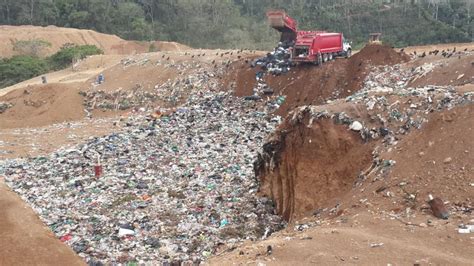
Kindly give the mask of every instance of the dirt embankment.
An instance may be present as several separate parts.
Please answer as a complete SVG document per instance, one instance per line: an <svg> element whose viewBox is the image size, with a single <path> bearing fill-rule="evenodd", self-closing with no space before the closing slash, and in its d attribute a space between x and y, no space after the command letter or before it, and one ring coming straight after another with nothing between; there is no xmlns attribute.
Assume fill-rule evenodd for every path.
<svg viewBox="0 0 474 266"><path fill-rule="evenodd" d="M6 26L0 26L0 57L8 58L18 53L13 49L16 41L32 40L37 39L49 42L52 45L41 51L40 55L47 56L57 52L64 44L71 43L82 45L94 45L100 48L107 54L133 54L149 52L151 47L158 51L176 51L191 50L188 46L172 42L160 42L162 41L149 42L127 41L117 37L119 36L100 33L90 30L85 30L70 28L64 28L53 26L42 27L38 26Z"/></svg>
<svg viewBox="0 0 474 266"><path fill-rule="evenodd" d="M364 143L358 134L347 129L347 126L338 125L329 119L318 120L311 127L307 126L309 119L305 118L302 122L296 124L286 123L281 127L272 140L264 146L264 152L256 163L256 173L261 181L261 194L272 198L275 202L277 212L287 220L291 221L297 218L310 215L319 208L336 204L335 199L344 195L350 191L359 173L369 166L372 160L372 151L373 145Z"/></svg>
<svg viewBox="0 0 474 266"><path fill-rule="evenodd" d="M358 53L348 59L338 59L318 67L311 65L299 65L295 67L288 73L276 76L267 74L265 77L266 82L276 95L282 94L286 96L286 100L276 113L284 116L296 107L307 105L317 105L322 104L329 100L347 97L360 89L367 74L370 66L388 65L392 65L408 61L409 57L405 54L396 52L388 46L380 45L368 45ZM224 78L224 87L228 89L233 89L236 96L245 96L253 94L253 89L256 84L256 73L261 69L258 67L252 69L249 65L249 60L246 62L240 61L232 65L227 77Z"/></svg>
<svg viewBox="0 0 474 266"><path fill-rule="evenodd" d="M0 256L0 265L74 265L81 266L86 265L76 254L63 243L60 242L49 229L38 218L36 213L31 209L13 192L4 184L3 177L0 177L0 208L1 212L0 219L0 237L1 241Z"/></svg>
<svg viewBox="0 0 474 266"><path fill-rule="evenodd" d="M16 90L0 98L0 100L12 104L11 108L7 109L4 113L0 114L0 128L37 127L61 122L82 119L84 116L83 98L79 95L80 88L85 84L77 83L69 84L52 84L32 86L20 90Z"/></svg>
<svg viewBox="0 0 474 266"><path fill-rule="evenodd" d="M413 132L408 136L400 141L396 151L387 152L382 155L384 158L397 161L391 173L391 178L384 185L396 195L389 199L388 206L393 206L393 201L406 202L405 196L407 192L414 194L416 198L413 203L419 208L423 207L429 194L439 197L448 202L450 208L473 206L474 199L474 104L464 105L445 112L436 112L430 115L428 121L421 130ZM402 182L407 183L402 189L398 184Z"/></svg>
<svg viewBox="0 0 474 266"><path fill-rule="evenodd" d="M428 55L429 59L433 61L434 69L417 79L410 82L410 86L415 87L420 87L428 85L449 86L461 86L467 84L474 84L474 54L467 55L465 54L456 54L449 58L444 58L440 55L436 57Z"/></svg>

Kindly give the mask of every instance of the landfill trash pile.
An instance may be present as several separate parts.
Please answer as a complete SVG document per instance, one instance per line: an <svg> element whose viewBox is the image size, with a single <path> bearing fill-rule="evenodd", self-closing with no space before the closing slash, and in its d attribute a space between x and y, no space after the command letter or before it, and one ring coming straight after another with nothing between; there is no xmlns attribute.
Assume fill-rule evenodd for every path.
<svg viewBox="0 0 474 266"><path fill-rule="evenodd" d="M257 106L253 103L233 97L229 93L200 92L192 94L184 105L169 115L154 119L144 116L134 116L126 122L127 129L123 132L93 139L69 149L62 149L46 157L7 160L0 163L0 172L6 176L7 184L33 208L59 239L69 245L90 264L98 262L114 264L131 262L142 263L188 262L199 263L213 254L231 249L246 239L256 240L267 236L285 226L280 217L275 214L270 200L257 197L258 182L255 178L252 165L260 148L269 134L273 132L279 121L266 114L263 105Z"/></svg>
<svg viewBox="0 0 474 266"><path fill-rule="evenodd" d="M0 114L1 114L13 106L11 103L5 102L0 102Z"/></svg>
<svg viewBox="0 0 474 266"><path fill-rule="evenodd" d="M129 89L118 88L112 91L108 91L100 90L100 86L95 85L94 87L81 93L84 98L84 106L89 112L95 109L106 110L123 110L138 107L150 106L157 102L162 106L169 107L173 107L185 101L187 96L192 92L199 90L209 91L212 90L217 91L219 87L217 76L224 71L220 68L212 68L199 64L192 64L188 62L184 62L176 63L171 61L161 60L154 62L151 59L139 57L140 58L127 58L122 60L121 64L125 68L137 65L142 66L152 64L177 71L178 76L183 78L169 79L161 84L156 84L152 90L143 88L142 84L135 84L135 86Z"/></svg>
<svg viewBox="0 0 474 266"><path fill-rule="evenodd" d="M265 57L260 58L251 63L250 66L253 68L258 66L261 70L256 73L256 84L253 90L253 97L246 98L249 100L260 100L262 95L269 95L273 94L273 91L264 80L265 73L269 73L273 75L279 75L284 74L289 72L291 67L291 50L289 45L280 42L273 52L268 53Z"/></svg>
<svg viewBox="0 0 474 266"><path fill-rule="evenodd" d="M89 111L97 109L104 110L126 110L134 107L143 106L155 101L159 97L154 93L152 93L142 90L140 86L130 91L127 91L119 89L115 91L111 92L106 92L102 90L90 90L86 92L79 92L84 98L84 104L85 108Z"/></svg>
<svg viewBox="0 0 474 266"><path fill-rule="evenodd" d="M290 46L284 44L284 43L280 42L273 52L268 53L265 57L260 58L251 63L252 67L260 66L262 70L274 75L278 75L283 74L289 72L291 65L291 51Z"/></svg>
<svg viewBox="0 0 474 266"><path fill-rule="evenodd" d="M396 143L396 135L403 135L408 133L411 128L419 129L426 120L426 116L433 111L449 110L459 105L472 104L474 97L474 93L469 92L463 93L457 92L453 86L427 86L419 88L408 87L409 81L418 75L419 71L406 71L398 65L374 68L368 75L361 90L346 98L345 101L365 107L371 121L370 125L363 125L363 121L356 121L343 112L331 113L322 106L303 106L294 110L289 116L290 123L295 124L301 122L307 113L310 118L310 126L315 119L330 118L334 120L336 124L347 124L351 130L360 132L363 140L377 139L383 136L388 144Z"/></svg>
<svg viewBox="0 0 474 266"><path fill-rule="evenodd" d="M185 100L188 95L192 92L199 91L218 91L220 84L217 78L221 73L223 69L210 69L198 64L193 66L188 64L182 67L188 69L187 75L184 75L184 71L180 69L179 75L184 76L182 79L170 80L160 85L155 86L155 92L159 101L173 105L174 105ZM193 69L195 70L188 70Z"/></svg>

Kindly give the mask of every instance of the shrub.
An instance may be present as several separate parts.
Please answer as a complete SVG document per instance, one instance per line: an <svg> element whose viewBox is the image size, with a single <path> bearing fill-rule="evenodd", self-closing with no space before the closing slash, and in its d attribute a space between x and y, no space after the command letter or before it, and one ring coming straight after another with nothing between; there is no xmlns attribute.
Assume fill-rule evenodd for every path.
<svg viewBox="0 0 474 266"><path fill-rule="evenodd" d="M72 64L76 60L82 59L88 56L92 55L103 54L103 51L94 45L80 45L82 46L74 45L69 45L64 46L55 54L48 58L48 62L50 63L52 69L57 70L65 68Z"/></svg>
<svg viewBox="0 0 474 266"><path fill-rule="evenodd" d="M23 56L15 56L11 58L7 59L0 59L0 88L6 87L31 78L45 73L49 70L47 64L44 59L38 58L38 57L22 55Z"/></svg>

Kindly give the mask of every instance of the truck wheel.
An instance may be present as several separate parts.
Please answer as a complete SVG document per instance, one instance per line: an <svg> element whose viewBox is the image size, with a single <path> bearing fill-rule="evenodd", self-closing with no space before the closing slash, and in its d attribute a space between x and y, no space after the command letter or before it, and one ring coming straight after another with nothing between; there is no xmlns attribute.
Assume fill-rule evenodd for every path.
<svg viewBox="0 0 474 266"><path fill-rule="evenodd" d="M322 65L323 61L322 55L319 53L317 55L317 61L315 62L317 66L318 65Z"/></svg>
<svg viewBox="0 0 474 266"><path fill-rule="evenodd" d="M347 53L346 51L346 56L344 57L349 58L350 57L352 52L351 53L351 49L348 49Z"/></svg>

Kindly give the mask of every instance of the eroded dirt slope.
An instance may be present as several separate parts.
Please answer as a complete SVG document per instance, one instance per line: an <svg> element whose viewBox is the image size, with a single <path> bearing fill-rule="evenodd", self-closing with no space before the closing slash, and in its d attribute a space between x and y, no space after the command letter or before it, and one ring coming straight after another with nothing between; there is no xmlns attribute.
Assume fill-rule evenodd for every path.
<svg viewBox="0 0 474 266"><path fill-rule="evenodd" d="M152 42L144 42L126 41L114 35L100 33L90 30L86 30L70 28L64 28L53 26L42 27L40 26L14 26L4 25L0 27L0 55L7 58L17 54L13 48L16 41L32 40L37 39L49 42L52 45L41 51L40 55L45 56L53 54L59 50L64 44L71 43L82 45L94 45L100 48L107 54L123 54L121 55L144 53L149 52ZM189 50L190 48L182 44L171 42L163 42L157 41L153 43L156 50L163 51L178 51Z"/></svg>

